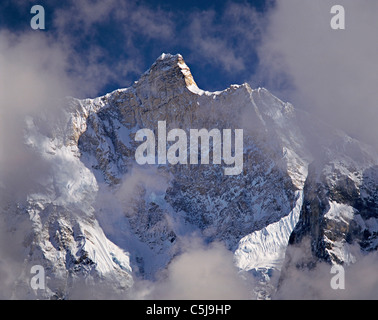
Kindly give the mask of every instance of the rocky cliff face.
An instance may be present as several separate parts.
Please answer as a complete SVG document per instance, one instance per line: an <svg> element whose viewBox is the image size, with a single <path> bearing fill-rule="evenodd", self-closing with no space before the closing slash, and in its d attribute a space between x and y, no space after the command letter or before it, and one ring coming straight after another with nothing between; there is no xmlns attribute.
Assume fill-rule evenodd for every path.
<svg viewBox="0 0 378 320"><path fill-rule="evenodd" d="M298 244L306 237L310 237L311 252L315 261L319 259L338 264L349 264L354 262L354 257L347 248L353 245L357 245L364 251L376 250L378 246L377 231L377 168L374 153L360 143L343 135L328 147L324 147L323 156L309 166L309 173L304 186L304 200L300 219L290 238L290 244Z"/></svg>
<svg viewBox="0 0 378 320"><path fill-rule="evenodd" d="M181 55L163 54L131 87L117 90L98 98L81 100L69 98L60 119L46 133L40 129L45 118L28 118L26 122L26 144L48 164L48 172L23 202L15 203L4 201L3 212L12 227L17 228L14 217L30 224L23 246L26 250L25 265L39 264L45 267L48 279L45 297L70 298L80 282L109 284L115 291L126 292L133 284L133 276L153 279L156 272L164 267L178 254L189 235L195 234L206 242L220 241L235 254L235 263L241 270L266 275L267 270L281 270L287 246L310 238L311 261L321 259L334 263L353 262L347 246L355 242L365 251L376 250L378 229L377 158L372 150L342 133L337 132L277 98L264 88L253 89L247 84L231 86L224 91L209 92L199 89ZM175 164L137 165L134 152L141 142L134 141L138 129L147 128L158 134L158 121L166 121L167 131L178 127L189 133L190 129L244 129L243 172L234 176L224 176L223 165L211 164ZM34 296L23 274L14 295L27 293Z"/></svg>
<svg viewBox="0 0 378 320"><path fill-rule="evenodd" d="M81 135L78 146L82 154L81 159L104 183L118 190L120 185L128 183L129 173L145 169L134 162L135 148L141 143L133 141L136 131L142 128L150 128L157 134L157 121L166 121L167 129L180 128L186 130L204 128L208 130L215 128L220 130L228 128L244 130L244 164L242 174L235 176L224 176L222 166L213 164L205 165L157 165L154 174L155 178L165 180L167 184L157 200L146 185L133 198L133 202L125 204L123 210L128 222L141 241L147 244L156 253L168 254L167 247L174 247L177 240L189 230L197 230L208 241L218 240L224 242L230 250L236 250L240 239L290 214L299 198L297 191L302 189L307 173L307 154L299 147L304 139L295 123L296 117L293 107L277 99L264 89L252 90L248 84L232 86L221 92L206 92L198 88L181 56L162 55L148 71L132 87L114 92L99 99L105 104L99 111L90 115L87 121L88 129ZM97 104L92 100L87 100L87 105Z"/></svg>

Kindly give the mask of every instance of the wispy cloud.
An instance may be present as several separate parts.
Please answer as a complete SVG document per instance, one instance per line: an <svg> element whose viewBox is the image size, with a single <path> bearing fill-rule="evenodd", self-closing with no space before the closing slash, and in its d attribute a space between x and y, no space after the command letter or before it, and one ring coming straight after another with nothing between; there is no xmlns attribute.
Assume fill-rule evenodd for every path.
<svg viewBox="0 0 378 320"><path fill-rule="evenodd" d="M160 10L155 10L149 6L132 1L121 1L108 0L104 1L92 0L72 1L67 5L54 11L52 32L56 35L58 41L63 43L71 63L70 70L75 76L81 78L83 89L91 95L98 94L98 90L110 83L120 83L124 85L128 84L144 71L144 55L145 46L152 41L173 38L174 26L171 15L167 12Z"/></svg>
<svg viewBox="0 0 378 320"><path fill-rule="evenodd" d="M218 12L212 9L205 11L195 12L189 16L189 22L187 31L190 41L190 45L198 60L214 66L219 66L224 71L231 73L237 74L242 71L251 70L251 53L254 53L251 49L260 39L262 23L262 16L256 10L256 9L248 4L229 3L222 12Z"/></svg>
<svg viewBox="0 0 378 320"><path fill-rule="evenodd" d="M378 83L378 42L373 40L378 29L378 5L377 1L365 0L360 1L342 0L337 3L344 6L346 14L346 30L333 30L330 25L332 16L330 11L335 1L312 1L287 0L278 1L267 17L269 26L263 36L262 44L258 48L260 64L259 78L263 79L267 88L274 91L279 96L292 102L299 108L305 109L324 119L330 124L338 127L353 135L377 146L377 128L376 124L378 120L377 107L378 96L376 88Z"/></svg>
<svg viewBox="0 0 378 320"><path fill-rule="evenodd" d="M320 261L312 268L298 268L297 265L301 265L309 254L309 248L310 244L307 240L296 246L289 247L286 256L289 257L287 267L282 278L277 292L273 298L276 299L321 299L344 300L354 299L373 300L378 299L378 278L376 270L378 259L377 252L366 254L361 253L359 246L350 246L349 249L357 261L350 265L343 265L343 273L337 272L331 274L332 265ZM331 281L335 281L339 284L344 283L344 289L332 288Z"/></svg>
<svg viewBox="0 0 378 320"><path fill-rule="evenodd" d="M244 281L233 263L233 254L220 243L213 243L210 245L204 245L199 238L187 238L187 247L183 247L184 252L173 259L166 270L160 274L160 278L156 282L142 281L136 284L136 291L132 294L139 299L221 299L250 299L253 297L252 284Z"/></svg>
<svg viewBox="0 0 378 320"><path fill-rule="evenodd" d="M49 110L56 112L60 99L69 94L74 94L78 90L74 88L79 84L66 73L66 57L60 45L51 41L48 37L38 33L28 34L15 34L8 31L0 31L0 64L1 68L0 81L2 89L0 100L0 149L0 174L2 179L6 179L8 189L12 190L11 185L17 187L13 191L25 189L29 177L34 176L40 171L33 172L32 168L36 169L39 162L31 159L36 160L31 152L25 147L23 134L25 116L29 114L37 114L43 110Z"/></svg>
<svg viewBox="0 0 378 320"><path fill-rule="evenodd" d="M195 15L192 19L189 30L193 46L197 48L198 54L206 59L208 63L214 63L219 65L227 71L237 72L244 68L244 62L242 58L238 56L233 48L229 46L227 38L223 37L223 34L220 29L220 25L216 26L214 23L215 11L209 11L207 12L202 12Z"/></svg>

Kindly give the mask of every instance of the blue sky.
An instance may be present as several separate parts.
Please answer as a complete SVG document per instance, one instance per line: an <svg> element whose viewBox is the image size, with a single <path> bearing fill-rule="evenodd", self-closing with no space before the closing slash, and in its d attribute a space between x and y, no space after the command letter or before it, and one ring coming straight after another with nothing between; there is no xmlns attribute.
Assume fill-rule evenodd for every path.
<svg viewBox="0 0 378 320"><path fill-rule="evenodd" d="M231 85L247 82L254 88L263 86L283 100L292 102L296 108L306 110L355 137L378 146L377 138L378 64L378 0L338 0L337 4L344 6L346 14L346 30L333 30L330 26L331 15L330 9L336 4L334 0L261 0L195 1L79 0L58 1L2 0L0 8L0 57L2 92L7 93L1 102L2 112L13 113L17 110L24 111L26 105L41 104L41 99L46 101L60 95L71 95L79 98L99 96L118 88L129 87L163 53L181 53L191 70L196 82L201 89L212 91L225 89ZM45 7L46 30L33 30L30 26L30 9L35 3ZM25 102L19 97L19 108L14 105L10 108L6 102L19 93L21 87Z"/></svg>
<svg viewBox="0 0 378 320"><path fill-rule="evenodd" d="M2 3L0 28L15 32L29 34L43 32L48 37L67 42L76 61L83 64L89 63L85 56L91 55L91 63L113 71L93 95L98 95L122 87L130 85L143 72L150 66L161 53L181 53L189 66L199 86L207 90L218 90L227 88L231 84L249 81L256 68L258 58L254 48L259 38L258 21L270 5L265 0L235 1L117 1L110 0L100 1L85 0L79 1L35 1L15 1L9 0ZM46 27L44 31L30 29L30 8L35 4L42 5L45 9Z"/></svg>

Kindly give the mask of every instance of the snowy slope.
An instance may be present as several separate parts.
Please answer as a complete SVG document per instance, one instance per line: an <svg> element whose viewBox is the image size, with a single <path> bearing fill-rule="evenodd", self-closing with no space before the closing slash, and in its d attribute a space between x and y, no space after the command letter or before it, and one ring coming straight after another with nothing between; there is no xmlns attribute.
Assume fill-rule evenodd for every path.
<svg viewBox="0 0 378 320"><path fill-rule="evenodd" d="M98 184L92 172L80 160L76 140L86 127L85 118L89 111L82 108L72 109L68 106L61 120L49 123L50 131L45 129L43 114L40 118L26 117L25 122L25 145L43 165L44 171L35 179L33 188L22 202L11 203L12 195L9 195L2 212L8 222L7 229L16 229L29 222L31 226L24 230L20 229L25 238L24 243L25 247L24 274L20 276L18 283L13 294L14 298L68 298L71 290L79 282L84 280L86 284L105 283L110 282L115 284L115 290L127 290L133 283L129 254L118 247L107 238L95 217L93 205L98 191ZM30 286L29 281L30 268L34 265L40 265L44 267L46 275L46 290L40 292L33 290Z"/></svg>
<svg viewBox="0 0 378 320"><path fill-rule="evenodd" d="M287 247L290 235L299 219L303 198L303 191L301 190L297 192L296 205L290 213L277 222L270 224L262 229L254 232L244 237L239 241L238 248L235 252L235 258L236 264L241 270L248 271L254 269L259 269L270 268L280 270L284 262L286 247Z"/></svg>

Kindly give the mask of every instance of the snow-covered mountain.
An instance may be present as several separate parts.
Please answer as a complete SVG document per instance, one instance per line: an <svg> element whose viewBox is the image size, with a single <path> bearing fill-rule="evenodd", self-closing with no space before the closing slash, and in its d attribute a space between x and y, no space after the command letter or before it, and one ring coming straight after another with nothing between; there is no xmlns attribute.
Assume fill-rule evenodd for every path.
<svg viewBox="0 0 378 320"><path fill-rule="evenodd" d="M269 274L280 271L284 265L294 262L285 255L288 246L299 243L305 238L310 238L310 260L322 260L332 263L354 263L353 255L348 248L355 243L365 252L378 248L378 156L369 147L330 127L306 113L279 99L263 88L253 89L247 84L233 85L222 91L210 92L199 89L181 55L162 54L151 67L131 87L118 90L94 99L68 98L59 118L52 120L43 115L25 118L25 145L46 164L47 172L35 183L35 187L22 201L4 196L1 204L7 230L13 230L26 223L23 245L25 266L14 291L14 297L34 297L38 294L29 286L27 274L31 265L40 264L46 269L46 287L43 298L69 298L79 294L80 283L105 285L111 292L126 293L133 287L134 278L154 280L156 273L167 266L172 259L181 253L184 242L194 234L207 243L219 241L234 253L235 264L241 271L264 277L269 283ZM172 164L138 165L135 160L135 150L141 144L135 140L136 131L145 128L158 132L158 121L166 121L167 131L178 127L188 132L192 129L244 129L243 170L240 175L223 175L223 166L216 164Z"/></svg>

